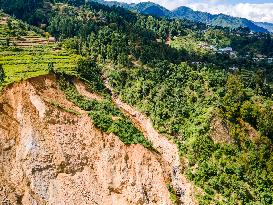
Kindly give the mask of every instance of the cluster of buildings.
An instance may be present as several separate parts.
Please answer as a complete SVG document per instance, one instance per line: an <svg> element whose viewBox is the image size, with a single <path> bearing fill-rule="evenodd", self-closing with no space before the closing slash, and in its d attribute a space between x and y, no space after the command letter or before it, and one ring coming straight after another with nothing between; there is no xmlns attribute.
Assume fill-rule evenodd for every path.
<svg viewBox="0 0 273 205"><path fill-rule="evenodd" d="M254 56L253 60L256 62L265 61L270 64L272 64L273 62L273 57L268 57L264 55L257 54L255 58Z"/></svg>
<svg viewBox="0 0 273 205"><path fill-rule="evenodd" d="M200 46L200 47L204 49L209 50L213 52L223 54L227 54L231 56L232 57L236 58L237 56L237 52L233 50L233 48L232 47L228 47L218 48L216 46L207 44L208 43L202 43L198 45Z"/></svg>
<svg viewBox="0 0 273 205"><path fill-rule="evenodd" d="M228 47L218 48L216 46L207 44L208 43L201 43L199 44L200 48L201 48L212 51L213 52L223 54L227 54L231 57L233 58L237 58L238 57L238 53L235 51L234 51L232 47ZM258 54L256 56L252 58L254 60L252 61L259 62L264 61L270 64L273 64L273 57L268 57L264 55ZM246 55L246 57L249 57L249 55Z"/></svg>

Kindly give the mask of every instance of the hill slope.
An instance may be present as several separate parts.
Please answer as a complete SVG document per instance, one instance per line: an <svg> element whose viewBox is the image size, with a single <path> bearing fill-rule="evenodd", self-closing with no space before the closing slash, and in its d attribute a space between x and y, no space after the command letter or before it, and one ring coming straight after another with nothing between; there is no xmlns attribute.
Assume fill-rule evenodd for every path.
<svg viewBox="0 0 273 205"><path fill-rule="evenodd" d="M125 200L129 203L152 203L154 194L158 205L165 200L168 205L170 196L173 202L182 201L188 196L193 196L199 204L273 204L273 154L273 109L273 70L268 57L273 57L273 37L266 33L252 33L247 29L232 30L178 19L158 18L133 12L120 8L110 7L93 2L63 0L50 4L46 2L31 13L16 13L17 17L43 28L42 36L48 32L59 41L54 46L67 54L82 57L75 62L66 61L63 69L55 70L50 62L46 68L42 58L48 54L38 53L35 45L33 51L29 51L35 58L22 61L23 65L35 65L42 68L44 73L54 73L57 78L39 81L30 79L21 83L18 90L11 86L6 86L6 82L11 83L10 77L15 73L19 76L22 72L11 69L9 73L5 67L11 63L20 66L20 51L24 57L24 51L14 45L5 44L0 46L3 53L16 52L15 58L6 55L5 65L0 67L0 84L16 91L5 94L4 106L0 106L4 118L0 138L5 135L4 143L16 136L16 142L7 143L2 159L8 155L12 162L18 160L22 165L17 173L23 173L23 181L15 181L10 174L12 163L5 163L5 179L13 184L8 184L12 199L17 196L12 193L22 194L14 184L30 185L37 191L29 193L39 199L36 192L50 194L54 192L50 200L70 198L69 191L77 196L79 201L98 198L109 201L109 193L114 195L113 201ZM143 175L141 166L134 169L136 155L130 158L133 164L125 165L128 160L127 155L119 154L136 145L150 155L146 162L141 159L142 165L153 164L153 155L160 163L146 167L152 171ZM106 187L103 191L97 183L94 189L86 186L68 190L69 186L56 183L56 175L67 179L62 182L79 185L78 178L84 185L87 180L93 181L94 173L98 183ZM15 127L17 133L9 132L5 122L15 123L8 128ZM94 139L95 145L104 143L93 151L89 138ZM85 81L87 86L74 82L75 76ZM27 159L38 155L39 164ZM157 189L150 183L152 179L159 181ZM194 194L190 189L186 189L190 183L195 184ZM50 53L54 56L56 50L48 45ZM29 128L21 134L20 129L25 125ZM11 12L9 4L5 4L4 10ZM39 150L44 141L49 147ZM98 139L89 135L98 131ZM124 148L114 150L112 155L111 146ZM46 185L40 188L37 178ZM187 179L187 183L181 186L181 179ZM161 197L152 190L162 191ZM39 133L49 137L43 140ZM45 95L50 89L52 97ZM134 181L138 181L145 184L140 186ZM89 154L95 152L95 160ZM81 189L89 189L83 195ZM72 72L68 69L71 63L73 67ZM60 118L55 112L66 116ZM107 165L112 173L108 175ZM27 180L34 177L34 183ZM54 149L62 156L55 155ZM168 177L160 177L166 172ZM14 106L8 104L15 100ZM117 166L111 168L110 162ZM21 85L27 85L25 91ZM146 184L141 176L145 176ZM119 156L123 157L116 163ZM41 15L45 21L40 21ZM110 160L101 163L106 158ZM153 166L158 166L157 172ZM56 197L59 192L62 197ZM41 13L38 18L36 12Z"/></svg>
<svg viewBox="0 0 273 205"><path fill-rule="evenodd" d="M74 72L76 65L76 63L80 56L69 53L66 49L62 48L55 42L55 38L47 36L44 35L44 31L5 14L1 12L0 17L1 24L0 25L0 64L6 74L6 78L4 84L5 85L25 79L49 73L48 72L49 66L52 62L54 69L59 71Z"/></svg>
<svg viewBox="0 0 273 205"><path fill-rule="evenodd" d="M170 180L168 174L171 168L159 155L146 149L140 145L127 146L114 134L105 133L96 128L87 113L66 99L65 93L59 89L58 80L52 75L32 79L9 86L0 98L0 105L1 109L0 116L1 123L0 128L1 144L0 199L3 203L12 204L54 204L58 205L73 204L151 204L172 204L167 186Z"/></svg>

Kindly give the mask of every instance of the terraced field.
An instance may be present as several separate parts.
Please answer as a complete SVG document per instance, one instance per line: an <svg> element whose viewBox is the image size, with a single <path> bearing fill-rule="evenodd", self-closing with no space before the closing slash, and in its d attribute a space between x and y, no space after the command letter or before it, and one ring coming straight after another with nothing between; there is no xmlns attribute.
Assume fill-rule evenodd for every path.
<svg viewBox="0 0 273 205"><path fill-rule="evenodd" d="M79 57L78 55L70 54L65 50L58 46L58 43L54 42L54 38L49 39L44 37L39 33L40 29L25 24L21 24L21 22L13 19L0 12L0 64L3 68L6 76L4 84L5 85L29 78L34 77L48 73L49 64L53 63L54 69L69 72L73 72ZM8 28L12 26L12 29Z"/></svg>
<svg viewBox="0 0 273 205"><path fill-rule="evenodd" d="M49 41L48 39L38 36L21 36L19 37L10 37L8 38L4 37L0 37L0 42L2 45L9 44L9 46L12 46L20 48L27 48L35 46L46 45L54 44L55 43L53 39L55 38L50 38L53 40Z"/></svg>
<svg viewBox="0 0 273 205"><path fill-rule="evenodd" d="M0 63L3 67L6 75L5 84L8 84L14 82L41 75L48 73L48 67L49 63L53 63L54 69L69 72L73 72L75 68L77 62L80 56L74 55L70 55L62 50L57 51L53 51L53 48L49 46L41 46L37 47L22 49L12 49L8 51L0 51Z"/></svg>

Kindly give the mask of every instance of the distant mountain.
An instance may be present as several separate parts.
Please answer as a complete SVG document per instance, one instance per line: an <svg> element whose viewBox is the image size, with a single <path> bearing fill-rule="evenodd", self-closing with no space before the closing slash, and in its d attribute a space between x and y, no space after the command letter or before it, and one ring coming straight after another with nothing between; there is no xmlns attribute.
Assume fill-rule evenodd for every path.
<svg viewBox="0 0 273 205"><path fill-rule="evenodd" d="M136 4L135 3L129 4L121 2L113 1L95 0L94 1L110 6L117 6L143 14L156 16L159 17L167 17L171 16L171 11L157 4L150 2L143 2Z"/></svg>
<svg viewBox="0 0 273 205"><path fill-rule="evenodd" d="M97 2L108 6L117 6L122 7L126 9L130 10L137 4L129 4L121 2L113 1L96 0L95 0L88 0L91 1Z"/></svg>
<svg viewBox="0 0 273 205"><path fill-rule="evenodd" d="M243 18L234 17L227 15L221 14L215 15L205 12L195 11L190 8L182 6L172 11L172 17L181 18L183 18L194 21L198 21L204 23L215 26L230 27L230 28L247 27L251 30L257 32L267 32L267 29L264 28L257 25L253 22L247 19Z"/></svg>
<svg viewBox="0 0 273 205"><path fill-rule="evenodd" d="M130 10L144 14L156 16L158 17L175 18L185 19L193 21L200 22L210 25L215 26L219 26L233 28L233 29L241 27L248 27L251 31L260 32L269 32L267 31L273 32L273 24L267 23L256 23L250 20L243 18L234 17L227 15L222 14L214 15L206 12L196 11L190 8L183 6L171 11L157 4L150 2L144 2L136 4L130 4L113 1L95 0L97 2L105 4L109 6L119 6L124 8Z"/></svg>
<svg viewBox="0 0 273 205"><path fill-rule="evenodd" d="M261 22L255 22L255 24L259 26L264 28L273 33L273 23Z"/></svg>
<svg viewBox="0 0 273 205"><path fill-rule="evenodd" d="M202 22L208 24L210 23L213 18L213 15L210 14L205 12L195 11L194 11L190 8L183 6L172 11L172 17L175 17L189 19L189 20Z"/></svg>
<svg viewBox="0 0 273 205"><path fill-rule="evenodd" d="M141 2L143 3L135 4L132 8L132 9L140 13L145 14L161 17L170 17L172 12L165 8L157 4L150 2Z"/></svg>

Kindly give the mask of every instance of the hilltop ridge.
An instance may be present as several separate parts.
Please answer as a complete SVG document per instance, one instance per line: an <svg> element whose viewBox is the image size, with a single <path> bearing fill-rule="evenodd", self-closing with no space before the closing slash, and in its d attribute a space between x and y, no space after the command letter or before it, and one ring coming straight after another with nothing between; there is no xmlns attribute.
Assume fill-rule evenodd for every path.
<svg viewBox="0 0 273 205"><path fill-rule="evenodd" d="M196 11L188 7L184 6L179 7L173 10L169 10L158 4L150 2L143 2L136 4L130 4L122 3L114 1L109 1L99 0L96 2L102 3L106 5L113 6L118 6L134 11L144 14L152 15L160 17L171 18L177 18L191 20L189 21L201 22L209 25L216 26L229 27L227 28L235 29L241 27L248 27L251 31L260 32L272 32L271 28L273 24L269 23L264 23L254 22L245 18L233 17L228 15L222 14L216 14L214 15L206 12Z"/></svg>

